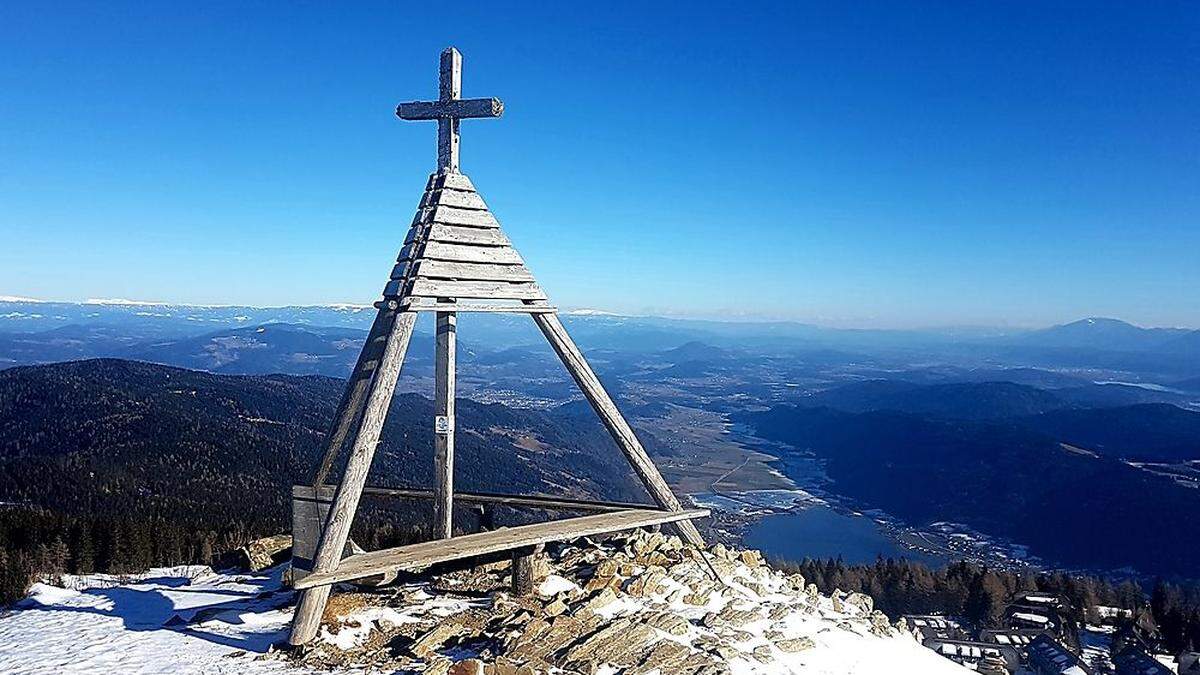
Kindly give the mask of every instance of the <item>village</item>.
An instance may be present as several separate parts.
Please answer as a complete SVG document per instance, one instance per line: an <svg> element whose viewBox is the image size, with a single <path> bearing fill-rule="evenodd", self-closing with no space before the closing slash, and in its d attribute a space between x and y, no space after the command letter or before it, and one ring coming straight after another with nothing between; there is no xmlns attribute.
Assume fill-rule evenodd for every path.
<svg viewBox="0 0 1200 675"><path fill-rule="evenodd" d="M990 675L1200 675L1200 652L1189 651L1173 654L1163 653L1162 634L1149 613L1102 606L1083 608L1073 606L1065 598L1045 592L1024 592L1013 597L1003 610L1002 628L974 628L964 620L938 615L908 615L903 617L904 624L925 647L967 668Z"/></svg>

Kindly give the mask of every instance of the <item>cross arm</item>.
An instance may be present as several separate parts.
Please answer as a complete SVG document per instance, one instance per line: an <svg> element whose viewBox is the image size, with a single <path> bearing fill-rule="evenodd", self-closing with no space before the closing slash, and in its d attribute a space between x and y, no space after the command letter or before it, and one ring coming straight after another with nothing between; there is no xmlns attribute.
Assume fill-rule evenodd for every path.
<svg viewBox="0 0 1200 675"><path fill-rule="evenodd" d="M402 103L396 108L396 114L399 118L407 120L432 120L450 118L475 118L498 117L502 115L504 107L502 102L496 98L477 98L475 99L458 99L435 101L422 101Z"/></svg>

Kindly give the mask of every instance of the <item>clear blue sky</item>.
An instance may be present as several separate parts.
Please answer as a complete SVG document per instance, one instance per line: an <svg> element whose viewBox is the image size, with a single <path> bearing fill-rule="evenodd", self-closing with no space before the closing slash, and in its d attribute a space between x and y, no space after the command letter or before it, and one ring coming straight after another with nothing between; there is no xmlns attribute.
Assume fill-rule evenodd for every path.
<svg viewBox="0 0 1200 675"><path fill-rule="evenodd" d="M589 7L415 3L5 3L0 8L0 294L71 300L100 297L219 303L275 304L373 301L378 295L435 160L435 124L395 120L394 104L435 95L437 52L452 43L465 54L464 96L498 96L507 104L504 118L463 122L463 165L558 305L709 316L724 312L847 325L1047 324L1100 314L1152 325L1200 325L1200 6L1193 3L1019 3L1007 2L703 4L591 3Z"/></svg>

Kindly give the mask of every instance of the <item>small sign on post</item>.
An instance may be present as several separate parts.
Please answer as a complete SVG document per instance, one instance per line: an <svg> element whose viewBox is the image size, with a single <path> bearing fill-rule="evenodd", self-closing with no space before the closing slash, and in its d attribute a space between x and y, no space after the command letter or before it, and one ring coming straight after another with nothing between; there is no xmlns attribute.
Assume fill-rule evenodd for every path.
<svg viewBox="0 0 1200 675"><path fill-rule="evenodd" d="M450 433L451 427L451 422L449 416L439 415L435 417L435 433L441 435L446 435Z"/></svg>

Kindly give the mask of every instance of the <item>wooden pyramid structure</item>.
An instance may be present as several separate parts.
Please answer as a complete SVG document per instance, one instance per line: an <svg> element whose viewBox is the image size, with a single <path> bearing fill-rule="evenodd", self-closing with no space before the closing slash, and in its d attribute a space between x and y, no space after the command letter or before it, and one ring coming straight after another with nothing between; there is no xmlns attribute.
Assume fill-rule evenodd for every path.
<svg viewBox="0 0 1200 675"><path fill-rule="evenodd" d="M312 485L294 488L294 585L301 593L289 642L303 645L316 636L332 584L405 570L421 569L437 563L513 550L514 587L529 592L533 554L542 543L672 522L688 543L702 547L703 541L690 519L708 515L707 510L683 508L569 335L543 292L468 177L459 172L459 120L466 118L500 117L504 107L498 99L460 99L462 56L452 47L441 53L439 100L400 104L396 115L405 120L438 120L438 170L430 177L366 341L345 390ZM456 315L463 311L529 313L633 467L657 506L496 494L456 493L453 488ZM419 312L436 313L435 406L435 484L430 491L367 487L366 479ZM432 499L434 541L364 553L349 545L349 531L363 494ZM592 513L587 515L453 537L452 514L455 500L466 503L491 503ZM338 485L325 484L332 468L345 448L349 454Z"/></svg>

